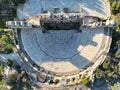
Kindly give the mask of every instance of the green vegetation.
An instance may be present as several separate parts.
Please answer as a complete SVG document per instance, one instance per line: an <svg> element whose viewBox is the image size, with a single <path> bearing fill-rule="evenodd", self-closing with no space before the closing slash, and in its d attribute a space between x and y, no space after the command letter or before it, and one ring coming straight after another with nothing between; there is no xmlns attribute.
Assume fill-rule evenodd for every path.
<svg viewBox="0 0 120 90"><path fill-rule="evenodd" d="M112 90L119 90L117 89L116 89L118 85L118 84L120 81L120 61L119 63L120 57L120 49L119 51L120 43L120 1L118 0L119 1L115 0L107 0L110 2L112 17L110 18L116 20L117 23L115 27L113 28L112 33L112 39L113 39L112 41L111 48L109 52L109 54L106 58L103 64L100 66L99 67L96 71L95 74L95 81L100 81L98 82L102 81L104 82L109 86L110 86Z"/></svg>
<svg viewBox="0 0 120 90"><path fill-rule="evenodd" d="M120 9L120 1L117 2L113 0L113 2L111 4L111 12L112 14L116 14L119 13Z"/></svg>
<svg viewBox="0 0 120 90"><path fill-rule="evenodd" d="M112 84L116 83L116 81L120 80L120 76L119 78L120 74L120 63L115 61L114 61L108 57L107 58L103 64L98 68L95 74L95 76L96 78L104 81L109 85L111 86Z"/></svg>
<svg viewBox="0 0 120 90"><path fill-rule="evenodd" d="M6 67L3 67L7 65L6 64L11 67L12 66L13 66L13 61L10 59L8 59L5 65L5 62L0 62L0 90L33 90L29 82L29 80L26 72L25 71L21 71L20 69L21 67L20 66L16 64L16 68L15 66L14 68L14 71L12 68L13 71L11 71L10 69L8 78L3 78L4 76L4 68ZM6 86L10 87L12 89L8 89ZM15 65L14 63L14 67ZM19 71L16 71L17 70Z"/></svg>
<svg viewBox="0 0 120 90"><path fill-rule="evenodd" d="M5 85L4 74L4 70L5 64L4 66L5 63L1 61L0 62L0 90L7 90L9 89L4 89Z"/></svg>
<svg viewBox="0 0 120 90"><path fill-rule="evenodd" d="M119 90L120 88L120 83L118 82L114 84L111 88L113 90Z"/></svg>
<svg viewBox="0 0 120 90"><path fill-rule="evenodd" d="M19 4L24 4L26 0L0 0L0 52L2 53L6 53L7 54L13 52L13 43L11 35L11 32L5 32L4 29L5 27L6 29L5 25L6 21L13 20L15 18L16 18L17 13L16 12L16 8L18 5Z"/></svg>
<svg viewBox="0 0 120 90"><path fill-rule="evenodd" d="M118 0L108 0L110 3L111 8L111 12L113 16L112 19L115 19L117 23L118 24L114 27L116 31L117 30L120 30L120 1Z"/></svg>
<svg viewBox="0 0 120 90"><path fill-rule="evenodd" d="M113 38L112 42L110 52L113 56L114 55L118 49L118 42L120 39L120 31L113 30L112 33L112 40Z"/></svg>
<svg viewBox="0 0 120 90"><path fill-rule="evenodd" d="M13 45L12 38L11 37L7 35L3 35L4 32L0 33L1 34L2 34L0 37L0 52L3 52L7 54L12 52L13 51L12 47L13 49Z"/></svg>
<svg viewBox="0 0 120 90"><path fill-rule="evenodd" d="M11 53L13 51L12 47L13 49L12 37L11 39L10 34L5 32L4 30L5 26L5 23L8 19L9 21L10 16L6 17L8 16L4 16L0 15L0 52L5 53ZM1 5L0 7L3 8ZM1 12L3 11L2 9Z"/></svg>
<svg viewBox="0 0 120 90"><path fill-rule="evenodd" d="M112 39L113 37L111 48L109 54L106 58L103 64L96 70L95 75L95 80L99 80L99 82L102 81L104 81L107 85L111 87L113 85L120 81L120 61L119 63L120 57L120 51L118 47L119 47L120 43L120 31L113 30L113 32ZM113 90L115 90L114 88Z"/></svg>
<svg viewBox="0 0 120 90"><path fill-rule="evenodd" d="M7 65L10 67L14 66L13 65L13 61L10 59L7 60Z"/></svg>
<svg viewBox="0 0 120 90"><path fill-rule="evenodd" d="M0 86L4 84L4 82L2 81L0 81Z"/></svg>
<svg viewBox="0 0 120 90"><path fill-rule="evenodd" d="M17 71L11 74L9 74L9 76L6 81L6 85L10 87L11 89L9 90L33 90L33 89L30 84L29 81L27 74L25 71L22 71L20 72Z"/></svg>
<svg viewBox="0 0 120 90"><path fill-rule="evenodd" d="M90 83L90 79L86 77L82 77L80 83L80 85L85 85L83 86L89 87Z"/></svg>
<svg viewBox="0 0 120 90"><path fill-rule="evenodd" d="M120 50L116 50L118 51L115 53L115 58L120 59Z"/></svg>
<svg viewBox="0 0 120 90"><path fill-rule="evenodd" d="M115 19L117 23L118 24L114 27L117 29L114 30L120 31L120 13L118 13L117 15L116 13Z"/></svg>
<svg viewBox="0 0 120 90"><path fill-rule="evenodd" d="M61 81L58 79L57 79L55 80L55 84L57 84Z"/></svg>
<svg viewBox="0 0 120 90"><path fill-rule="evenodd" d="M15 86L18 80L18 74L16 73L17 74L13 74L9 75L8 80L7 78L6 84L10 86L11 87Z"/></svg>
<svg viewBox="0 0 120 90"><path fill-rule="evenodd" d="M19 3L20 4L24 4L26 0L0 0L0 53L5 53L7 54L13 52L13 46L12 33L8 31L4 31L5 27L6 29L5 23L6 25L6 21L12 20L17 17L16 9ZM9 90L5 87L8 86L12 87L11 88L11 90L25 90L25 88L29 90L34 90L30 87L32 86L29 83L29 79L28 81L27 74L25 72L23 73L22 74L20 68L22 68L18 65L15 67L17 71L17 72L10 74L7 80L3 78L4 72L4 68L1 64L0 66L0 90ZM8 65L6 66L12 67L13 65L13 61L9 59L8 59L6 64ZM3 85L6 84L8 85Z"/></svg>
<svg viewBox="0 0 120 90"><path fill-rule="evenodd" d="M0 5L4 4L2 3L6 4L7 3L14 6L18 6L18 4L23 4L27 1L25 0L0 0Z"/></svg>
<svg viewBox="0 0 120 90"><path fill-rule="evenodd" d="M2 81L3 76L3 72L4 68L1 64L0 67L0 81Z"/></svg>

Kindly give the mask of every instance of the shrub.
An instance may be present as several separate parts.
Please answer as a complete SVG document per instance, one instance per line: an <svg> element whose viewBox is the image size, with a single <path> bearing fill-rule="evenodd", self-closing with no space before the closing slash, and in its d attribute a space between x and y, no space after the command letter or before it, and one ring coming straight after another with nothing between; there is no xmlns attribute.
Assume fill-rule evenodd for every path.
<svg viewBox="0 0 120 90"><path fill-rule="evenodd" d="M116 14L120 12L120 1L118 2L114 1L113 3L112 1L111 8L111 12L112 14Z"/></svg>
<svg viewBox="0 0 120 90"><path fill-rule="evenodd" d="M3 35L0 39L0 51L6 53L7 54L13 52L13 50L12 47L13 49L12 43L12 39L10 37Z"/></svg>
<svg viewBox="0 0 120 90"><path fill-rule="evenodd" d="M91 80L87 77L82 77L84 78L81 78L80 84L84 85L85 86L89 87L90 81Z"/></svg>
<svg viewBox="0 0 120 90"><path fill-rule="evenodd" d="M55 84L58 84L60 80L58 79L56 79L55 82Z"/></svg>
<svg viewBox="0 0 120 90"><path fill-rule="evenodd" d="M104 69L108 69L108 67L110 63L110 57L106 57L106 58L103 64L102 65L102 66Z"/></svg>
<svg viewBox="0 0 120 90"><path fill-rule="evenodd" d="M14 62L10 59L7 60L7 65L10 67L12 67L13 63Z"/></svg>
<svg viewBox="0 0 120 90"><path fill-rule="evenodd" d="M120 59L120 50L119 50L115 53L115 57L118 59Z"/></svg>

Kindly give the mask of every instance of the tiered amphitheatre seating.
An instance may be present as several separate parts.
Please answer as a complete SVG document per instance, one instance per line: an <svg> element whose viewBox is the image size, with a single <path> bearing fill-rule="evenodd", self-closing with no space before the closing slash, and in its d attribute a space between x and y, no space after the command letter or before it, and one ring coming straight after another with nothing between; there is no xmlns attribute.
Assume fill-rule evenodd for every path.
<svg viewBox="0 0 120 90"><path fill-rule="evenodd" d="M96 55L99 51L102 43L103 42L104 32L104 28L100 28L100 29L91 30L91 33L88 37L88 41L89 41L87 45L85 47L81 52L81 56L86 57L87 60L92 60Z"/></svg>
<svg viewBox="0 0 120 90"><path fill-rule="evenodd" d="M40 30L21 30L21 36L24 47L26 51L33 61L37 64L44 67L45 69L50 70L55 72L59 72L61 69L61 73L62 72L62 68L67 65L69 68L69 66L74 68L68 69L67 69L64 71L63 72L68 72L78 69L76 68L81 68L85 66L88 63L93 61L90 61L94 58L99 51L100 48L103 40L102 40L104 32L103 28L99 28L101 29L89 30L91 29L85 29L80 33L77 32L73 30L65 31L49 31L46 33L42 33L42 31ZM63 33L65 34L60 34ZM72 40L71 38L72 36Z"/></svg>
<svg viewBox="0 0 120 90"><path fill-rule="evenodd" d="M22 41L25 49L28 54L35 63L36 61L36 64L38 64L42 62L42 60L47 59L45 60L50 60L50 57L47 58L46 55L41 49L37 43L34 31L22 30L21 33Z"/></svg>
<svg viewBox="0 0 120 90"><path fill-rule="evenodd" d="M78 50L77 50L79 46L79 51L85 46L86 40L86 36L83 34L81 33L77 34L79 33L73 30L70 31L49 31L49 32L45 34L38 32L37 36L39 44L40 45L42 50L44 51L49 55L55 58L67 58L72 56L78 53ZM90 32L86 32L87 34ZM48 42L47 44L45 43ZM40 39L41 38L43 39Z"/></svg>

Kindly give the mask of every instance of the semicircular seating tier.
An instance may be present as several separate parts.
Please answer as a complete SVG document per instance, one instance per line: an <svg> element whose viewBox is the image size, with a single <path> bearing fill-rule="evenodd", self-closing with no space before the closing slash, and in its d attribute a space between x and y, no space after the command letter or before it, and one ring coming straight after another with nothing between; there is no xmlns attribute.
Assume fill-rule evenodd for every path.
<svg viewBox="0 0 120 90"><path fill-rule="evenodd" d="M54 31L53 30L46 32L48 33L42 33L42 31L38 29L34 30L21 30L21 39L25 50L31 58L36 64L41 66L48 70L55 72L71 72L79 69L82 68L89 63L94 61L94 58L98 53L102 45L102 44L104 37L104 28L100 28L98 29L83 29L81 33L78 32L74 30L70 30L62 31L64 30Z"/></svg>

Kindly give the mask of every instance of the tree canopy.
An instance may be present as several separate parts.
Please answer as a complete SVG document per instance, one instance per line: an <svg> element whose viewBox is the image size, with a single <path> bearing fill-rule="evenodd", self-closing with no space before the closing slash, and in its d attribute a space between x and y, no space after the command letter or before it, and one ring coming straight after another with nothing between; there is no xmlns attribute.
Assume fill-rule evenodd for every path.
<svg viewBox="0 0 120 90"><path fill-rule="evenodd" d="M117 50L116 54L115 52L115 57L118 59L120 59L120 50Z"/></svg>
<svg viewBox="0 0 120 90"><path fill-rule="evenodd" d="M10 67L12 67L13 63L14 62L10 59L7 60L7 65Z"/></svg>

